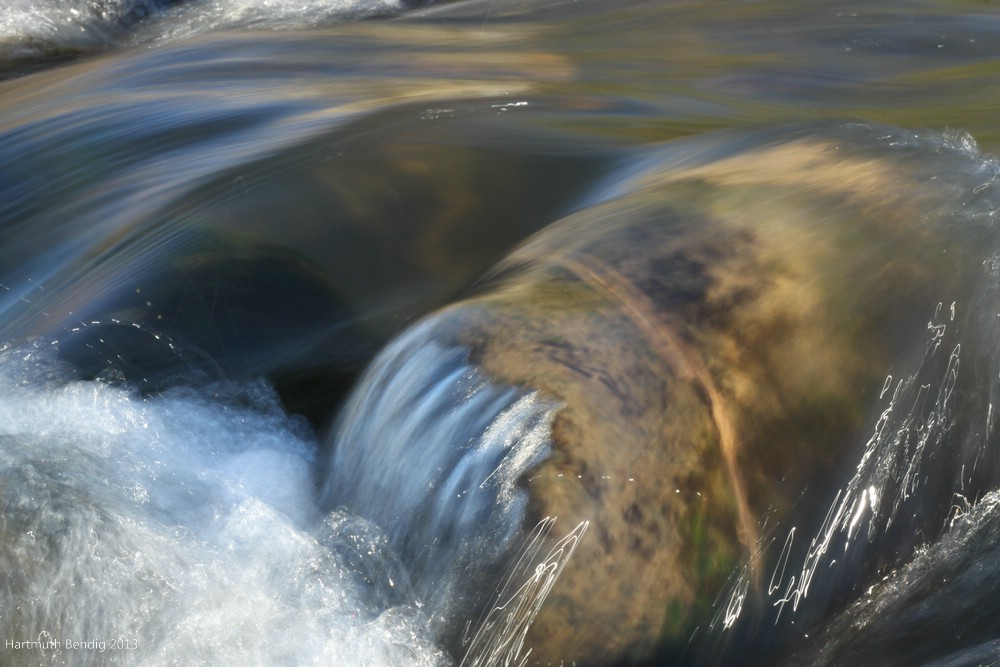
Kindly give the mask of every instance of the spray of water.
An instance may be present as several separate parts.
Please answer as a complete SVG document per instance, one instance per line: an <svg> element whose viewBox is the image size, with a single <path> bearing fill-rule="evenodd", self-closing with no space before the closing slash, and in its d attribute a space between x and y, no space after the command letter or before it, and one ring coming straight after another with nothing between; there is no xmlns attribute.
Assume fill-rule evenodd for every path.
<svg viewBox="0 0 1000 667"><path fill-rule="evenodd" d="M0 633L9 644L3 658L24 665L156 665L179 664L252 665L440 665L446 658L426 634L427 623L411 598L382 595L373 573L392 575L393 559L378 528L356 517L321 513L314 499L313 468L316 446L306 425L284 414L266 383L216 384L202 390L178 389L148 398L106 383L76 381L46 342L3 347L0 358Z"/></svg>
<svg viewBox="0 0 1000 667"><path fill-rule="evenodd" d="M521 481L552 452L551 424L559 405L537 392L506 386L489 379L469 361L466 348L446 344L449 317L446 311L413 327L379 356L347 405L333 439L322 495L324 506L360 515L385 529L389 547L406 563L416 597L427 604L434 631L466 665L519 665L532 653L525 641L526 633L589 526L586 521L574 526L560 526L557 517L543 517L532 530L527 518L528 494Z"/></svg>

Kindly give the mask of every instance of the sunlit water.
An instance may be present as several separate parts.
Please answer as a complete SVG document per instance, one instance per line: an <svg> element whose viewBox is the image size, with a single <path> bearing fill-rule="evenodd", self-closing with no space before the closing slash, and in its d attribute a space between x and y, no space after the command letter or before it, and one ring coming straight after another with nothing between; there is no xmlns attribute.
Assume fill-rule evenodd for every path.
<svg viewBox="0 0 1000 667"><path fill-rule="evenodd" d="M3 665L387 665L516 664L532 655L524 637L578 548L601 533L589 522L524 524L531 512L523 478L554 455L550 432L563 404L541 391L489 378L466 347L442 335L454 315L412 324L463 295L490 289L475 281L526 238L562 219L531 246L544 258L600 237L600 229L648 209L650 193L693 170L747 154L815 139L850 154L854 171L798 175L801 191L824 199L812 213L834 226L853 214L906 217L897 236L844 232L850 257L815 268L850 302L866 303L854 286L886 296L839 265L892 274L909 261L933 276L860 312L884 311L890 350L871 354L855 392L863 414L824 474L795 489L767 480L793 508L752 517L759 542L719 587L698 593L705 611L676 660L708 664L988 665L1000 651L995 615L997 444L1000 247L995 233L1000 16L990 4L957 2L831 3L494 2L124 2L13 0L0 12L0 239L0 640ZM745 215L798 203L781 189L782 170L763 162L760 176L712 185L762 188ZM821 224L787 242L820 247L833 235ZM873 164L899 169L900 181L880 180ZM863 193L861 204L836 194L839 187Z"/></svg>

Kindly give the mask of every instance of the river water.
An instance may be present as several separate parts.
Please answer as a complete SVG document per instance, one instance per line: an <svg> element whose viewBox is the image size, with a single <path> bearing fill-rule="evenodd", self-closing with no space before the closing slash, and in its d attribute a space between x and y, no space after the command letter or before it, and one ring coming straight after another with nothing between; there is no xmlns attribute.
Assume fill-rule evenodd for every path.
<svg viewBox="0 0 1000 667"><path fill-rule="evenodd" d="M566 0L334 0L6 0L0 14L0 633L0 665L492 665L555 664L1000 665L997 574L1000 242L996 229L1000 99L1000 13L990 2L694 2Z"/></svg>

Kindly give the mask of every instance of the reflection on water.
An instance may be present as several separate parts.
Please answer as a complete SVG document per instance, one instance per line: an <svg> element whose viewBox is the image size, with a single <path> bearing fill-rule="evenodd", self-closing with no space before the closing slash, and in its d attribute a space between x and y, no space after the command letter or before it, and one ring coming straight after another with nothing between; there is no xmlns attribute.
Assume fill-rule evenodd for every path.
<svg viewBox="0 0 1000 667"><path fill-rule="evenodd" d="M669 3L542 0L419 2L17 0L0 9L0 622L4 664L559 664L612 664L633 659L686 664L979 664L995 654L1000 628L993 619L997 385L997 136L1000 14L989 4L966 2Z"/></svg>

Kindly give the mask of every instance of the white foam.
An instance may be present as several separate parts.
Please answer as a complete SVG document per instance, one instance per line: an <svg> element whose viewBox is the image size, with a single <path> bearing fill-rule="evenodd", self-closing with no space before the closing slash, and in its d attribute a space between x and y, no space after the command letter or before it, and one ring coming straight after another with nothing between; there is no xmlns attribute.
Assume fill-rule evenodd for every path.
<svg viewBox="0 0 1000 667"><path fill-rule="evenodd" d="M179 390L148 398L103 383L73 381L42 343L0 351L0 568L9 584L0 591L0 634L12 640L57 642L56 648L3 651L4 664L257 665L440 665L447 661L427 636L424 615L404 597L391 606L373 597L357 563L385 556L357 551L357 535L343 527L335 534L322 530L312 474L316 445L306 427L283 413L267 384L216 385L207 391ZM70 648L68 640L100 642L90 647Z"/></svg>
<svg viewBox="0 0 1000 667"><path fill-rule="evenodd" d="M162 13L153 20L138 28L128 41L135 43L155 43L174 42L198 35L220 31L249 29L283 31L308 29L341 21L396 15L404 11L405 7L401 0L271 0L265 3L254 0L208 0L200 2L185 2Z"/></svg>
<svg viewBox="0 0 1000 667"><path fill-rule="evenodd" d="M95 50L124 43L172 41L208 32L242 29L288 30L309 28L337 21L398 14L406 8L400 0L253 0L188 0L180 2L165 0L5 0L0 16L0 57L31 58L66 49Z"/></svg>

